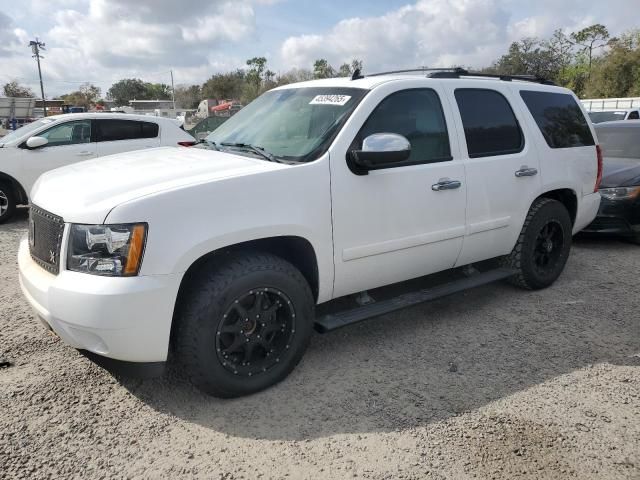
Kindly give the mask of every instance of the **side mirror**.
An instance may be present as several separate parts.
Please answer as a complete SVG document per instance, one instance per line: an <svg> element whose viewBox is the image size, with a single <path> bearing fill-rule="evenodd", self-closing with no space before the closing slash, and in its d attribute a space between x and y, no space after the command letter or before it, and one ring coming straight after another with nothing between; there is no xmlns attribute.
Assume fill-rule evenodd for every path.
<svg viewBox="0 0 640 480"><path fill-rule="evenodd" d="M42 147L48 144L48 139L43 137L35 136L29 138L26 142L26 146L31 149L34 149Z"/></svg>
<svg viewBox="0 0 640 480"><path fill-rule="evenodd" d="M407 138L401 135L392 133L377 133L364 138L362 150L354 150L350 152L351 157L356 166L362 169L369 170L393 166L393 164L407 160L411 152L411 145Z"/></svg>

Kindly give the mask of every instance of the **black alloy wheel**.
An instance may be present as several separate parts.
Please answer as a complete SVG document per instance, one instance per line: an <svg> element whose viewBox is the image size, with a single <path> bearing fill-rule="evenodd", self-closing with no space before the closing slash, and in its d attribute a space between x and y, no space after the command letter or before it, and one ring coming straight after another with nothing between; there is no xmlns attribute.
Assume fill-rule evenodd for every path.
<svg viewBox="0 0 640 480"><path fill-rule="evenodd" d="M250 376L266 372L280 362L280 357L289 349L296 330L296 314L290 299L279 289L263 287L248 292L233 301L224 314L216 333L215 347L218 358L223 366L235 375Z"/></svg>

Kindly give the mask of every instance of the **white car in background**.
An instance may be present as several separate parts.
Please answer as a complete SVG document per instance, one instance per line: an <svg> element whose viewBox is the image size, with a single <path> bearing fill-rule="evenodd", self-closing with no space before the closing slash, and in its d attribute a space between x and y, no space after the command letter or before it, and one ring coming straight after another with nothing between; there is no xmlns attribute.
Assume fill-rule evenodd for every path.
<svg viewBox="0 0 640 480"><path fill-rule="evenodd" d="M17 205L29 203L29 192L39 176L47 171L81 161L113 154L163 146L189 146L195 144L195 139L181 128L179 122L169 119L136 115L113 113L74 113L47 117L22 127L0 139L0 224L11 217Z"/></svg>
<svg viewBox="0 0 640 480"><path fill-rule="evenodd" d="M640 108L632 108L630 109L622 109L599 111L589 111L588 114L591 120L595 124L605 122L621 120L636 120L640 119Z"/></svg>

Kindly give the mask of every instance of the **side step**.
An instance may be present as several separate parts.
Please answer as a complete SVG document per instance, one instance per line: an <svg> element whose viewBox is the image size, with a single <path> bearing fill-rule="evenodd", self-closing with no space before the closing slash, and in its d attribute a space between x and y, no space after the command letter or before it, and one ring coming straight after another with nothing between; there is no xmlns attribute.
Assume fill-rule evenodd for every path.
<svg viewBox="0 0 640 480"><path fill-rule="evenodd" d="M403 294L390 299L361 306L335 313L327 314L316 319L315 328L319 333L324 333L371 318L385 314L421 303L507 278L515 274L514 270L507 268L499 268L430 288Z"/></svg>

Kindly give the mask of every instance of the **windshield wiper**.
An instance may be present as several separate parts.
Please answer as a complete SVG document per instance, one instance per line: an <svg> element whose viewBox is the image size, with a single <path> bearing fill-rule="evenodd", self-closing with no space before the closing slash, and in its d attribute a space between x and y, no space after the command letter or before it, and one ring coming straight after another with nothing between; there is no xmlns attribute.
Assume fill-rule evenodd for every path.
<svg viewBox="0 0 640 480"><path fill-rule="evenodd" d="M216 143L212 141L210 141L206 139L201 139L199 143L202 144L204 144L211 147L215 150L219 151L219 149Z"/></svg>
<svg viewBox="0 0 640 480"><path fill-rule="evenodd" d="M219 145L223 146L227 146L239 148L243 148L251 151L261 156L269 161L274 162L280 162L274 155L268 152L263 148L249 144L238 142L239 143L227 142L223 142Z"/></svg>

